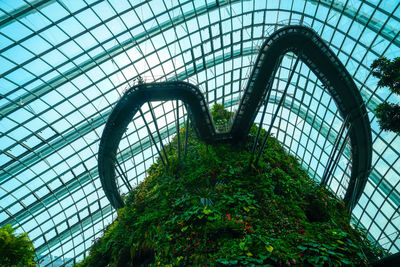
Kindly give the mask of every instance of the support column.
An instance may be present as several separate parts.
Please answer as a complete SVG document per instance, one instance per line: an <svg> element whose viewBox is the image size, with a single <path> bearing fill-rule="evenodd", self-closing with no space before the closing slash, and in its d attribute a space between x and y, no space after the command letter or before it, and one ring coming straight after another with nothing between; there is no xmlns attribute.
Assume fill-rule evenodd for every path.
<svg viewBox="0 0 400 267"><path fill-rule="evenodd" d="M328 159L328 163L324 171L320 184L323 186L327 185L328 179L329 176L331 172L331 168L332 162L335 156L339 145L343 135L344 131L348 124L349 120L349 115L347 115L339 131L338 135L336 139L333 147L331 151L330 155ZM349 129L346 134L346 138L351 130ZM334 166L336 162L336 158L335 157L335 162L333 166ZM343 142L342 147L344 143L345 142Z"/></svg>
<svg viewBox="0 0 400 267"><path fill-rule="evenodd" d="M278 114L279 110L282 105L284 100L287 93L287 91L293 76L299 61L299 56L297 56L295 63L291 72L289 75L287 83L280 101L277 107L266 135L264 138L262 145L262 146L259 151L255 161L255 165L257 165L260 158L263 152L264 148L272 129L272 127Z"/></svg>

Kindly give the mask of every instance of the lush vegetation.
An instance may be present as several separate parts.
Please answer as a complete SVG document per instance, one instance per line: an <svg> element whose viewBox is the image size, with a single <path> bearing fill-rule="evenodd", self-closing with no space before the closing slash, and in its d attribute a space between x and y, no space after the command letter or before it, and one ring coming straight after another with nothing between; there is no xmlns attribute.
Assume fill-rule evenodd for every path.
<svg viewBox="0 0 400 267"><path fill-rule="evenodd" d="M296 265L317 266L366 265L371 260L380 256L382 252L364 241L365 235L350 227L350 218L344 208L344 204L325 189L318 186L301 167L296 159L285 151L276 139L270 137L258 166L249 166L250 150L257 129L255 125L251 130L248 142L240 146L226 144L208 145L198 141L190 130L187 160L183 163L178 159L175 139L167 148L170 165L167 169L157 162L148 171L148 177L125 198L126 206L118 211L118 218L105 230L103 238L95 240L88 257L78 266L224 266L285 266ZM184 134L186 129L182 128L180 134ZM267 134L262 130L261 137Z"/></svg>
<svg viewBox="0 0 400 267"><path fill-rule="evenodd" d="M35 254L33 245L26 233L18 235L14 234L16 229L10 225L6 225L0 228L0 266L6 266L10 267L15 266L35 266L35 262L34 259L36 255Z"/></svg>
<svg viewBox="0 0 400 267"><path fill-rule="evenodd" d="M378 83L378 87L388 87L394 94L400 95L400 57L390 60L385 57L381 57L373 62L371 66L373 76L379 79ZM384 102L377 106L376 110L376 116L382 130L395 132L400 134L400 104Z"/></svg>
<svg viewBox="0 0 400 267"><path fill-rule="evenodd" d="M228 131L230 126L229 124L231 117L232 114L225 109L223 105L219 104L214 104L211 110L211 114L214 122L215 124L216 130L221 132Z"/></svg>

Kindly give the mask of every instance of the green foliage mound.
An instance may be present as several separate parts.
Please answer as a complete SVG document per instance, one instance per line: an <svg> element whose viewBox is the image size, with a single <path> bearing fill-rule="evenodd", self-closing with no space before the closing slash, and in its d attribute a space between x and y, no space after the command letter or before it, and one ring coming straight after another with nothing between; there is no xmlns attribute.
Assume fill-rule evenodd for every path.
<svg viewBox="0 0 400 267"><path fill-rule="evenodd" d="M88 256L79 266L255 266L288 266L292 265L311 266L363 265L380 256L382 251L372 247L364 240L365 236L350 226L350 220L343 203L326 190L318 186L301 167L297 160L286 152L275 138L269 138L264 152L258 166L249 166L250 152L257 129L254 125L250 133L248 142L242 146L225 144L207 145L197 140L189 130L188 152L186 161L182 162L178 159L176 138L167 148L170 165L166 170L158 160L148 171L148 177L125 198L126 206L118 211L118 217L105 231L103 237L95 241ZM182 128L180 133L183 137L186 129ZM262 130L261 137L267 134Z"/></svg>
<svg viewBox="0 0 400 267"><path fill-rule="evenodd" d="M15 228L8 224L0 228L0 266L5 266L9 267L16 266L35 266L35 262L34 259L36 255L35 254L33 245L26 233L19 235L15 235Z"/></svg>

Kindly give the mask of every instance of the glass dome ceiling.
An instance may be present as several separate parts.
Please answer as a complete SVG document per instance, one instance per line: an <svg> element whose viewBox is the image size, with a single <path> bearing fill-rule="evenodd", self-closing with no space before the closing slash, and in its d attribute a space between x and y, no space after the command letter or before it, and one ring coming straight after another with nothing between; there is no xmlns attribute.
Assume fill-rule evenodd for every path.
<svg viewBox="0 0 400 267"><path fill-rule="evenodd" d="M371 238L392 252L400 251L400 166L399 155L400 137L395 134L381 131L374 116L374 107L386 100L398 102L399 98L385 88L376 88L377 80L371 76L369 67L373 60L382 55L391 58L400 55L400 2L394 1L323 0L239 1L232 0L194 1L103 1L20 0L0 2L0 225L11 224L28 233L35 246L38 256L45 258L41 265L58 265L82 259L92 243L116 215L101 187L97 169L97 158L100 139L106 121L113 107L125 90L133 85L139 75L147 82L173 80L187 81L200 87L210 107L215 101L234 111L245 87L260 46L267 36L282 26L302 24L313 28L325 41L346 67L359 89L367 108L372 130L373 151L371 172L362 196L353 210L354 222L366 228ZM288 93L273 126L273 133L288 150L299 158L304 168L319 182L322 177L343 120L334 102L314 73L301 61L290 83ZM129 126L120 145L120 150L129 149L122 162L132 186L144 179L146 170L158 155L157 150L148 135L146 124L139 114ZM167 143L176 133L176 102L166 101L143 106L144 117L153 135L157 136L150 109L154 110L161 136L157 142ZM263 125L267 129L297 57L289 53L284 58L276 74ZM328 185L334 193L343 198L351 170L351 146L347 142ZM186 110L180 105L180 122L186 118ZM127 190L121 183L120 191L125 194ZM260 121L262 108L256 120Z"/></svg>

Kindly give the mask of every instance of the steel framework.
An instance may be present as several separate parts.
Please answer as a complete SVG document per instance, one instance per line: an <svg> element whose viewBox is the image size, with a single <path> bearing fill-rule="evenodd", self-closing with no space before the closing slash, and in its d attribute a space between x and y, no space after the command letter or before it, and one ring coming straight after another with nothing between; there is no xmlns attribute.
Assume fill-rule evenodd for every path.
<svg viewBox="0 0 400 267"><path fill-rule="evenodd" d="M384 100L399 101L388 89L375 87L377 82L371 75L369 67L373 60L382 55L392 58L400 54L400 9L398 1L362 0L283 0L279 1L233 0L128 1L102 0L87 1L39 0L20 0L0 2L0 226L9 223L29 233L43 265L71 264L74 260L81 260L92 243L116 215L101 186L97 165L100 138L111 111L126 89L132 87L140 75L146 82L185 81L194 84L200 89L208 106L218 102L233 111L238 109L262 43L274 32L287 25L306 25L314 30L347 70L361 95L371 125L372 143L372 157L370 173L353 211L354 223L364 227L372 239L394 253L400 250L400 151L400 136L380 130L374 114L375 107ZM277 115L271 131L285 147L301 161L303 167L318 181L322 180L339 197L344 198L355 165L354 148L346 139L355 129L338 134L345 117L318 73L301 56L284 98L283 93L296 58L296 53L286 53L276 70L266 108L257 105L256 121L268 130L273 114ZM118 154L120 167L129 179L128 183L133 187L145 177L145 171L163 151L162 147L175 135L177 126L187 122L187 111L182 102L161 101L142 105L142 114L135 115L120 143ZM128 192L123 180L118 179L121 194ZM333 167L323 176L330 161ZM333 155L333 147L338 147L337 154ZM147 136L150 130L154 140Z"/></svg>

